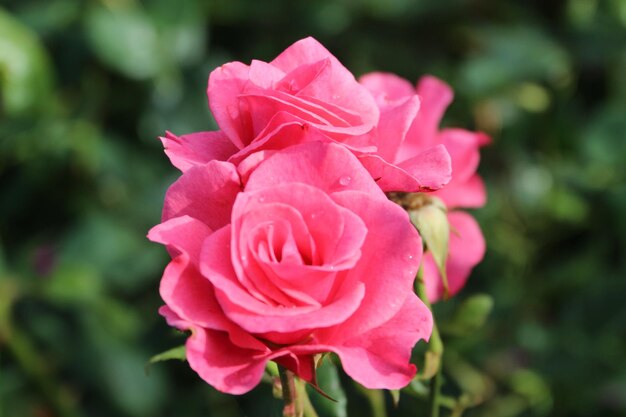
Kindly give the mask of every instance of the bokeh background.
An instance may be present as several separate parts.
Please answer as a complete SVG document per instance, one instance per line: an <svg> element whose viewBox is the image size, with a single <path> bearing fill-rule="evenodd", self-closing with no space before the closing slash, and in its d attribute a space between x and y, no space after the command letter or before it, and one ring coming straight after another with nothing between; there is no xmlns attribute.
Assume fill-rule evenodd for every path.
<svg viewBox="0 0 626 417"><path fill-rule="evenodd" d="M159 221L164 191L178 174L165 157L157 137L167 129L179 134L216 128L207 109L205 90L209 71L228 61L270 60L295 40L312 34L357 75L373 70L392 71L412 81L429 72L451 83L457 95L443 124L482 130L493 136L493 145L484 149L481 169L489 190L489 205L475 212L488 241L488 253L459 297L435 307L445 331L445 395L463 397L473 406L462 415L481 417L546 416L626 416L626 407L626 31L626 0L412 0L269 1L1 0L0 9L0 413L1 417L158 416L202 417L279 416L280 406L267 383L238 398L216 392L179 361L157 363L146 373L143 367L152 355L181 344L185 336L170 329L157 314L159 276L168 259L165 249L146 240L147 230ZM320 415L374 416L368 397L344 376L339 377L347 404ZM389 416L426 416L427 401L404 393L396 409L388 395L384 398ZM472 303L480 293L493 298L493 309L485 323L465 323L463 332L453 330L467 309L485 302Z"/></svg>

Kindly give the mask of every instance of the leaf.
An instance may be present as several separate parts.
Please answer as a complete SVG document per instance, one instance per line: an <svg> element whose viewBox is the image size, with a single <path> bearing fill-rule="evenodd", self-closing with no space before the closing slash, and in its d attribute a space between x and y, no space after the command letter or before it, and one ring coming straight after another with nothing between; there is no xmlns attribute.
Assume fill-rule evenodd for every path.
<svg viewBox="0 0 626 417"><path fill-rule="evenodd" d="M146 14L137 8L116 3L115 7L93 6L86 17L85 29L93 50L100 60L110 67L131 78L142 80L154 77L162 71L163 65L159 51L159 40L156 27Z"/></svg>
<svg viewBox="0 0 626 417"><path fill-rule="evenodd" d="M88 305L92 306L99 302L103 292L102 280L98 272L92 266L76 262L67 261L62 263L57 267L49 278L39 288L48 300L65 306L70 305Z"/></svg>
<svg viewBox="0 0 626 417"><path fill-rule="evenodd" d="M159 354L152 356L149 360L146 366L146 370L148 370L150 366L158 362L170 360L177 360L186 361L186 349L185 345L180 345L182 346L175 347Z"/></svg>
<svg viewBox="0 0 626 417"><path fill-rule="evenodd" d="M460 336L472 334L483 326L493 308L494 301L489 295L483 294L477 294L466 299L457 309L451 321L442 324L442 331L455 335Z"/></svg>
<svg viewBox="0 0 626 417"><path fill-rule="evenodd" d="M52 91L52 71L49 58L44 48L35 34L31 30L5 11L0 8L0 90L3 110L9 115L14 116L44 105L49 104L49 97Z"/></svg>
<svg viewBox="0 0 626 417"><path fill-rule="evenodd" d="M95 333L93 341L97 343L96 351L97 355L96 359L101 364L96 368L98 383L106 392L107 398L111 398L120 410L120 414L135 417L144 417L157 415L161 409L166 398L166 379L160 369L156 369L148 377L142 373L142 366L145 373L145 352L141 349L117 339L111 338L105 331L91 330Z"/></svg>
<svg viewBox="0 0 626 417"><path fill-rule="evenodd" d="M310 385L306 386L312 402L320 417L347 417L347 400L346 395L341 385L336 365L330 360L322 360L317 369L317 381L320 388L336 401L332 401L325 398Z"/></svg>

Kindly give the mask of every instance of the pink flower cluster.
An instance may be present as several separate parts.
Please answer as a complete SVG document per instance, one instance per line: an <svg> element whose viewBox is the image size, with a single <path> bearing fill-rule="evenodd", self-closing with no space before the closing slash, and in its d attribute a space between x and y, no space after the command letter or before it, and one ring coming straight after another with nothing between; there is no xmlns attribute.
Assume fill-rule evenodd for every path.
<svg viewBox="0 0 626 417"><path fill-rule="evenodd" d="M358 82L340 62L312 37L296 42L271 62L229 63L211 72L208 88L209 106L221 130L162 138L166 154L183 175L167 190L161 223L151 230L148 238L166 246L172 258L164 272L159 291L165 303L160 312L170 325L192 332L186 343L188 363L202 378L220 391L241 394L258 385L268 361L276 362L315 384L315 355L335 351L348 375L368 388L398 389L409 383L417 369L409 362L414 344L431 336L432 314L412 290L416 274L422 261L429 295L434 300L442 294L440 280L428 254L423 256L422 241L405 210L387 198L386 192L433 192L452 209L484 205L485 189L476 173L479 147L488 141L485 136L458 129L438 129L439 120L452 97L450 89L435 78L424 78L415 90L408 82L387 74L368 74ZM461 289L472 267L483 257L484 242L477 224L467 213L452 210L448 215L452 230L447 267L451 293Z"/></svg>

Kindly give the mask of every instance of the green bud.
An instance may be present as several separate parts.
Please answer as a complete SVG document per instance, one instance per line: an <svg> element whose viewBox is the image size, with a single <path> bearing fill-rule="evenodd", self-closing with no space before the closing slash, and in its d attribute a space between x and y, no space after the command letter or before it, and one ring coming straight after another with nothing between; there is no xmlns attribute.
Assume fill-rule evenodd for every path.
<svg viewBox="0 0 626 417"><path fill-rule="evenodd" d="M445 204L440 199L433 197L429 197L428 203L418 208L409 211L409 215L412 222L418 230L425 244L427 250L431 253L439 271L443 282L445 298L448 294L448 284L446 270L445 266L448 254L448 248L450 232L450 227L447 216Z"/></svg>

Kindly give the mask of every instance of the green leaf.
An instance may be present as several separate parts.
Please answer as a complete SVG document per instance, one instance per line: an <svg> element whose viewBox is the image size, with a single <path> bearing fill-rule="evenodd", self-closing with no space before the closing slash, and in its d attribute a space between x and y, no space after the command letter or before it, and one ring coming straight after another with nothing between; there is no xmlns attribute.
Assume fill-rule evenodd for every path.
<svg viewBox="0 0 626 417"><path fill-rule="evenodd" d="M135 417L145 417L157 415L166 398L166 379L161 370L156 369L147 376L145 366L145 352L141 349L123 342L117 339L113 339L105 332L98 331L98 335L94 342L98 343L96 348L97 356L94 360L99 361L101 365L97 368L99 383L106 391L107 398L111 398L120 410L120 414Z"/></svg>
<svg viewBox="0 0 626 417"><path fill-rule="evenodd" d="M493 308L493 300L490 295L482 294L477 294L466 299L457 309L451 321L442 324L442 330L449 334L461 336L470 334L481 328L484 324Z"/></svg>
<svg viewBox="0 0 626 417"><path fill-rule="evenodd" d="M516 371L512 374L509 382L513 391L524 397L532 407L542 414L547 414L552 407L553 401L550 387L542 376L536 372L528 369L521 369Z"/></svg>
<svg viewBox="0 0 626 417"><path fill-rule="evenodd" d="M52 71L48 55L34 32L2 9L0 9L0 91L3 109L9 116L14 116L36 108L40 108L49 103L49 99L52 89Z"/></svg>
<svg viewBox="0 0 626 417"><path fill-rule="evenodd" d="M450 232L450 228L446 213L445 206L437 199L432 196L432 202L417 209L408 211L412 222L418 230L428 250L431 253L440 273L443 283L446 296L448 292L448 286L446 270L445 266L448 254L448 247Z"/></svg>
<svg viewBox="0 0 626 417"><path fill-rule="evenodd" d="M326 359L321 362L317 369L317 381L320 388L336 401L332 401L325 398L311 387L307 386L311 401L312 402L320 417L347 417L347 400L346 395L340 383L340 379L338 373L337 368L332 360Z"/></svg>
<svg viewBox="0 0 626 417"><path fill-rule="evenodd" d="M148 365L151 365L155 363L170 360L177 360L186 361L186 349L185 345L181 345L173 348L151 357L148 362Z"/></svg>
<svg viewBox="0 0 626 417"><path fill-rule="evenodd" d="M97 304L102 296L103 292L102 280L97 271L92 266L77 262L66 261L59 265L54 271L52 275L40 288L43 294L48 300L65 306L70 305L93 305Z"/></svg>
<svg viewBox="0 0 626 417"><path fill-rule="evenodd" d="M159 40L156 27L146 14L140 8L115 3L115 7L95 6L88 13L85 26L88 40L91 44L94 52L105 64L131 78L138 79L146 79L154 77L162 71L163 65L159 51Z"/></svg>

